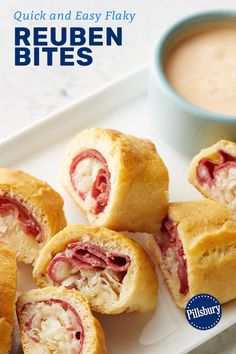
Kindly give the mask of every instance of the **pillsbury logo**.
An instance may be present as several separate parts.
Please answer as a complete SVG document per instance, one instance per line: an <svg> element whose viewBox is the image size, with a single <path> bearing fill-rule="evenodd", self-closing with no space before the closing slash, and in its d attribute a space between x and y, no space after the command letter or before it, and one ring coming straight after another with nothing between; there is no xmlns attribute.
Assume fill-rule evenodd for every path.
<svg viewBox="0 0 236 354"><path fill-rule="evenodd" d="M214 297L208 294L198 294L190 299L186 307L185 312L186 318L190 325L197 329L202 330L207 330L212 328L217 325L221 318L222 314L222 309L221 305L218 300Z"/></svg>

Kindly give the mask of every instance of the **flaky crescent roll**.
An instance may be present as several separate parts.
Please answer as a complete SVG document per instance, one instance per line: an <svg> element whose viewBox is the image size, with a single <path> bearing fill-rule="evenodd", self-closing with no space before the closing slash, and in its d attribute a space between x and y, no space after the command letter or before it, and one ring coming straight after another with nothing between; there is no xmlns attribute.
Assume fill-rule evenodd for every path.
<svg viewBox="0 0 236 354"><path fill-rule="evenodd" d="M59 354L107 354L104 333L99 323L93 316L85 298L77 291L60 288L50 287L38 290L32 290L20 296L17 302L17 314L19 322L22 345L25 354L33 354L31 353L46 354L52 353Z"/></svg>
<svg viewBox="0 0 236 354"><path fill-rule="evenodd" d="M16 258L15 253L2 244L0 244L0 354L8 353L11 347L11 335L13 327L14 321L15 297L16 297L17 273Z"/></svg>
<svg viewBox="0 0 236 354"><path fill-rule="evenodd" d="M218 202L227 207L234 219L236 219L236 143L224 140L222 140L210 147L202 150L199 154L195 156L191 163L189 173L189 181L205 196Z"/></svg>
<svg viewBox="0 0 236 354"><path fill-rule="evenodd" d="M231 220L227 209L215 202L207 199L201 201L170 203L168 216L164 219L160 232L149 240L149 247L155 255L174 300L179 307L184 307L189 299L196 294L205 293L212 295L218 299L222 304L232 299L236 298L236 278L234 275L236 272L236 224Z"/></svg>
<svg viewBox="0 0 236 354"><path fill-rule="evenodd" d="M39 256L33 272L33 276L39 286L42 287L49 285L62 285L68 288L74 288L79 290L82 294L86 296L92 309L98 312L112 314L135 311L143 312L151 310L155 307L157 299L157 279L154 264L142 248L136 243L125 236L105 228L83 226L79 225L70 225L57 235L44 247Z"/></svg>
<svg viewBox="0 0 236 354"><path fill-rule="evenodd" d="M152 232L157 230L166 213L168 204L168 172L163 162L159 156L153 143L148 140L141 139L112 130L97 128L93 128L79 133L69 145L62 166L61 178L64 186L92 225L103 226L116 230Z"/></svg>
<svg viewBox="0 0 236 354"><path fill-rule="evenodd" d="M22 171L0 168L0 242L4 242L10 248L16 252L17 261L26 263L33 263L37 257L39 249L47 242L49 238L62 229L66 224L63 208L63 201L59 194L55 191L45 182L41 181Z"/></svg>

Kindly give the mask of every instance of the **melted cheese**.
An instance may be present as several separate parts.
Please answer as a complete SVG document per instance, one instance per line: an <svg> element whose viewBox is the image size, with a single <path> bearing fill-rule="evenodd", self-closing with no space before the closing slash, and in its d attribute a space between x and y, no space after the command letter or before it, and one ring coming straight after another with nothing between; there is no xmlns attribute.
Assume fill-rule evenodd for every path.
<svg viewBox="0 0 236 354"><path fill-rule="evenodd" d="M3 233L5 237L9 237L13 234L20 234L25 235L20 226L20 224L12 212L6 212L8 213L0 214L0 233L2 237Z"/></svg>
<svg viewBox="0 0 236 354"><path fill-rule="evenodd" d="M228 169L229 168L220 169L217 173L215 177L215 184L210 188L208 188L208 192L213 198L214 199L228 207L230 211L236 211L236 168L233 167Z"/></svg>
<svg viewBox="0 0 236 354"><path fill-rule="evenodd" d="M15 251L17 256L18 260L22 261L23 259L22 254L26 254L25 250L31 250L27 254L28 263L32 263L38 254L38 244L33 237L31 237L24 232L21 227L19 221L15 217L13 212L10 211L6 213L0 214L0 242L7 243L8 247Z"/></svg>
<svg viewBox="0 0 236 354"><path fill-rule="evenodd" d="M99 169L103 167L103 165L99 160L91 158L86 158L79 162L77 165L72 178L75 186L78 191L82 193L85 193L85 207L89 212L94 206L95 208L96 201L92 198L91 194L92 190L92 187L98 173Z"/></svg>

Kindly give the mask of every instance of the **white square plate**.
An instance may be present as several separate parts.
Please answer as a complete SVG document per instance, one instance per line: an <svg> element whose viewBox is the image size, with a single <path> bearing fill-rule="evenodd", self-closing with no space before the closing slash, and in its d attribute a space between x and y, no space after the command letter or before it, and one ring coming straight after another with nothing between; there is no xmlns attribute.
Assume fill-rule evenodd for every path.
<svg viewBox="0 0 236 354"><path fill-rule="evenodd" d="M65 211L69 223L87 223L61 185L58 178L60 162L68 143L75 134L81 130L93 126L98 126L116 129L123 132L151 139L156 144L158 151L168 167L170 178L170 200L184 200L199 199L200 195L187 183L188 158L176 152L159 137L155 127L155 122L149 114L147 92L147 68L145 67L101 90L56 113L39 123L16 135L0 144L0 165L3 166L22 169L46 181L59 191L65 200ZM160 276L160 281L158 305L154 313L140 314L126 314L115 316L98 316L105 331L109 354L155 354L159 353L172 354L186 353L231 325L235 323L236 313L236 302L233 301L223 306L223 315L221 321L215 328L205 331L200 331L193 328L187 323L184 312L175 306ZM32 288L34 285L31 278L31 267L21 266L19 272L18 288L19 292ZM20 353L19 342L15 334L15 342L12 354ZM142 242L142 235L133 236Z"/></svg>

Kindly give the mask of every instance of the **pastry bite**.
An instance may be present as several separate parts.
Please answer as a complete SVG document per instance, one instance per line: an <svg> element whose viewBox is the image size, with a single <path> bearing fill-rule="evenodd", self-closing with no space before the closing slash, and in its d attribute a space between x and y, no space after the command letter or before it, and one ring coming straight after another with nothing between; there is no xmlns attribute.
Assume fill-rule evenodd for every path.
<svg viewBox="0 0 236 354"><path fill-rule="evenodd" d="M189 178L190 183L194 185L203 195L218 202L227 207L234 219L236 219L236 143L225 140L222 140L210 147L202 150L199 154L194 157L190 165Z"/></svg>
<svg viewBox="0 0 236 354"><path fill-rule="evenodd" d="M143 312L149 311L154 309L157 301L157 277L154 265L150 258L138 244L125 236L105 228L76 225L69 225L62 231L53 237L42 250L36 263L33 272L33 276L38 286L43 287L49 285L62 286L79 290L87 298L92 309L98 312L108 314L115 314L134 311Z"/></svg>
<svg viewBox="0 0 236 354"><path fill-rule="evenodd" d="M107 354L104 333L98 321L93 316L86 299L77 291L62 288L48 287L48 288L32 290L23 294L18 298L17 305L17 315L19 323L22 346L25 354L30 354L35 352L39 354Z"/></svg>
<svg viewBox="0 0 236 354"><path fill-rule="evenodd" d="M60 195L55 191L45 182L39 180L23 171L0 168L0 242L4 242L10 248L16 252L17 261L27 263L33 263L37 257L40 248L56 233L65 227L66 222L63 210L63 201Z"/></svg>
<svg viewBox="0 0 236 354"><path fill-rule="evenodd" d="M168 204L168 172L163 162L159 156L154 145L151 141L123 134L117 131L100 128L91 128L78 134L69 145L62 165L61 174L62 183L66 189L92 225L103 226L119 231L125 230L134 231L153 232L157 230L166 213Z"/></svg>
<svg viewBox="0 0 236 354"><path fill-rule="evenodd" d="M215 297L222 303L229 301L236 298L236 277L232 275L236 274L236 225L231 219L227 209L214 201L207 199L199 201L189 202L170 203L168 214L162 223L161 230L148 240L150 250L152 251L160 267L171 294L176 304L180 307L185 307L189 299L196 294L203 293L211 294Z"/></svg>
<svg viewBox="0 0 236 354"><path fill-rule="evenodd" d="M11 342L11 335L14 323L15 298L16 296L17 270L15 253L2 244L0 244L0 354L4 354L10 352Z"/></svg>

